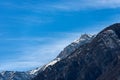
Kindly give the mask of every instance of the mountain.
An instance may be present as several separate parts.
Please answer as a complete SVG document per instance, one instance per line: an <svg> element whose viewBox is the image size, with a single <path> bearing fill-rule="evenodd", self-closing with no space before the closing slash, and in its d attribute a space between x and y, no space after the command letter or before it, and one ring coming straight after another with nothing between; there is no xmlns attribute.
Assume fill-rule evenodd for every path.
<svg viewBox="0 0 120 80"><path fill-rule="evenodd" d="M58 54L57 58L64 59L65 58L72 53L82 45L86 43L88 43L92 41L92 39L96 36L94 35L86 34L82 34L80 38L76 40L66 47L65 47L63 51L61 51L59 55Z"/></svg>
<svg viewBox="0 0 120 80"><path fill-rule="evenodd" d="M25 72L9 71L4 71L0 73L0 80L120 80L120 23L116 23L106 28L96 35L83 34L79 39L71 43L71 44L64 48L56 58L47 64L42 67L39 67L33 70Z"/></svg>
<svg viewBox="0 0 120 80"><path fill-rule="evenodd" d="M55 64L56 63L61 60L65 58L71 54L77 49L80 47L78 46L84 45L82 44L88 43L93 39L95 35L86 34L82 34L80 38L77 40L73 42L69 45L62 50L64 51L61 51L59 55L53 60L47 64L42 67L39 67L33 70L32 70L25 72L10 71L4 71L0 73L0 80L30 80L36 76L39 74L37 73L40 73L46 69L48 67Z"/></svg>
<svg viewBox="0 0 120 80"><path fill-rule="evenodd" d="M31 78L32 78L30 74L26 72L22 72L8 71L4 71L0 73L0 80L31 80Z"/></svg>
<svg viewBox="0 0 120 80"><path fill-rule="evenodd" d="M95 35L86 34L82 34L80 38L76 40L63 49L63 51L61 51L59 55L53 60L47 64L42 67L32 71L34 75L35 73L35 76L37 72L37 74L40 73L50 66L51 66L64 59L68 56L72 54L73 52L74 54L74 51L78 49L78 48L84 44L89 43L93 40L91 39L94 39Z"/></svg>
<svg viewBox="0 0 120 80"><path fill-rule="evenodd" d="M92 39L96 36L94 35L86 34L82 34L79 39L76 40L63 49L57 57L53 60L47 64L42 67L39 67L34 70L29 71L29 75L30 74L34 77L43 71L48 67L53 65L62 60L71 54L82 45L86 43L90 43L88 42L92 41Z"/></svg>
<svg viewBox="0 0 120 80"><path fill-rule="evenodd" d="M74 48L75 47L71 47L73 43L73 45L77 43L77 42L78 41L74 42L63 50L58 57L48 64L42 67L40 71L32 80L120 80L120 23L116 23L106 28L99 33L91 39L90 40L88 39L86 43L86 40L82 42L81 42L79 46ZM64 52L65 49L68 52Z"/></svg>

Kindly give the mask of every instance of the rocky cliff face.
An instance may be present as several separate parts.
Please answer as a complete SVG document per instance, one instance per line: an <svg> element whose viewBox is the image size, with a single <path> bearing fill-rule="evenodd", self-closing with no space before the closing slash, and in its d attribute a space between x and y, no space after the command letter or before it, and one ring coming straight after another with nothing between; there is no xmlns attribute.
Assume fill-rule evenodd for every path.
<svg viewBox="0 0 120 80"><path fill-rule="evenodd" d="M37 75L33 80L120 80L120 24L118 23L116 24L114 24L106 28L102 31L94 38L89 42L85 43L82 45L81 45L70 54L68 55L64 58L56 62L55 64L51 65L48 66Z"/></svg>

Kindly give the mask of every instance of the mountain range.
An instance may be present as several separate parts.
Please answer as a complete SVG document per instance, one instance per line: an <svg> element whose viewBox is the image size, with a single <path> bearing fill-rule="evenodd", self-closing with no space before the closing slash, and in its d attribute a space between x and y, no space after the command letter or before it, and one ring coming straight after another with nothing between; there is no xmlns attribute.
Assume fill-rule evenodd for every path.
<svg viewBox="0 0 120 80"><path fill-rule="evenodd" d="M25 72L6 71L1 72L0 75L0 80L120 80L120 23L116 23L107 27L100 32L96 35L83 34L79 39L73 42L69 45L63 49L57 57L47 64L42 67L37 68L33 70Z"/></svg>

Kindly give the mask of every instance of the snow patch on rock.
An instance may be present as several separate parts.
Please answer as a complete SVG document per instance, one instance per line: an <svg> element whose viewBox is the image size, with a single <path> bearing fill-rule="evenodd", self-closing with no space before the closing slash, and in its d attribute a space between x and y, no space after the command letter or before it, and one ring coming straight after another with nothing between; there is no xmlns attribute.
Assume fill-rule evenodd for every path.
<svg viewBox="0 0 120 80"><path fill-rule="evenodd" d="M52 66L58 62L59 60L60 62L60 58L56 58L56 59L52 61L46 65L45 66L43 69L43 72L47 67Z"/></svg>

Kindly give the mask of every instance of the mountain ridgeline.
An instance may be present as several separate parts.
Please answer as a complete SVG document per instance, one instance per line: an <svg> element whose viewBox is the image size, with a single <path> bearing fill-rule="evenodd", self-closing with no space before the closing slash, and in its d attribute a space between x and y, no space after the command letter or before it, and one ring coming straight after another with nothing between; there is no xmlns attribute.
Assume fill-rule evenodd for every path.
<svg viewBox="0 0 120 80"><path fill-rule="evenodd" d="M69 45L63 49L57 57L49 63L45 65L42 67L37 68L34 70L29 71L25 72L3 71L5 72L0 73L0 80L120 80L120 23L116 23L106 28L96 35L92 35L84 34L77 40L73 42Z"/></svg>
<svg viewBox="0 0 120 80"><path fill-rule="evenodd" d="M88 42L81 45L70 54L68 53L69 55L55 63L54 65L49 65L46 69L42 71L35 77L31 80L120 80L120 24L118 23L116 23L106 28L97 35L92 39Z"/></svg>

